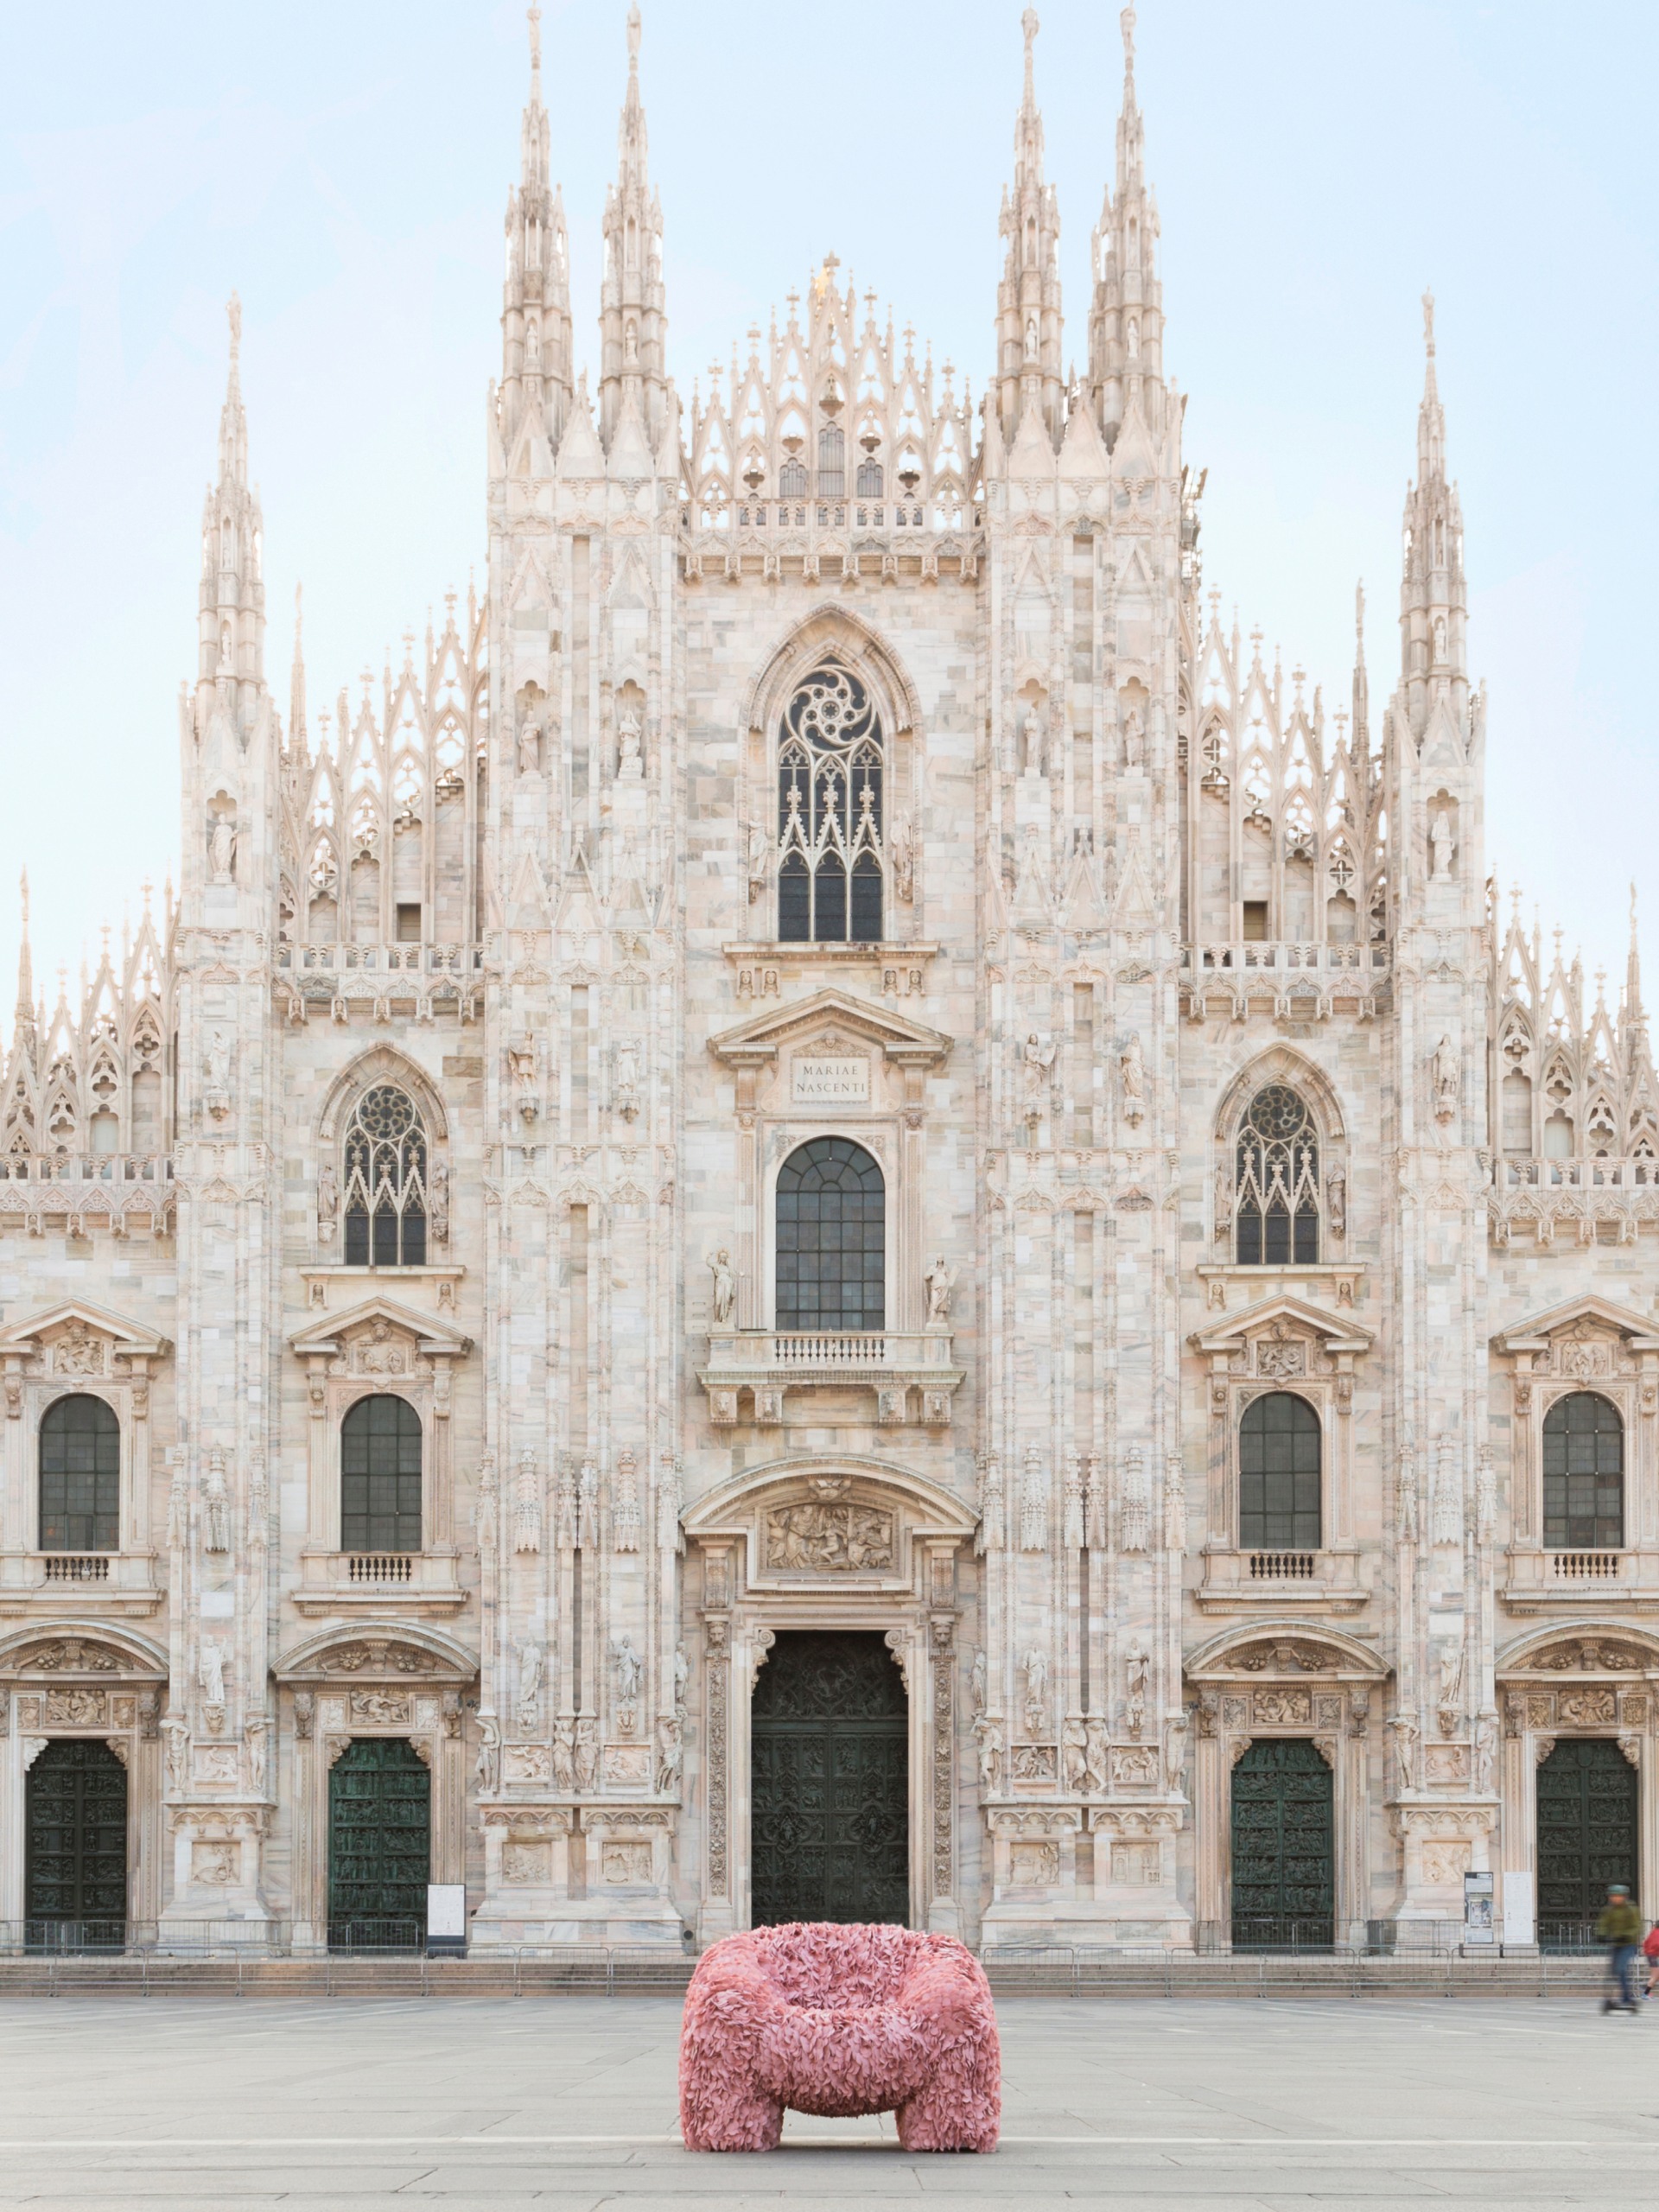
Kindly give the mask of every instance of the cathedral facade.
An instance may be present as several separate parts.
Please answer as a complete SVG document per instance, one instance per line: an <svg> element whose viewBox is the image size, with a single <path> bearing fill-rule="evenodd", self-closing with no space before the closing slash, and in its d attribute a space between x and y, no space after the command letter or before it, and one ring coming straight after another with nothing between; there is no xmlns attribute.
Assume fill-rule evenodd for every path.
<svg viewBox="0 0 1659 2212"><path fill-rule="evenodd" d="M593 382L580 369L535 42L488 429L487 583L355 696L274 697L233 303L230 380L202 531L198 668L181 702L183 871L176 900L52 1013L24 970L0 1101L0 1921L278 1924L298 1944L420 1923L429 1882L465 1885L471 1942L686 1942L779 1917L886 1917L993 1943L1322 1943L1464 1916L1465 1876L1491 1873L1510 1941L1578 1926L1610 1878L1659 1891L1659 1103L1634 951L1618 1008L1499 913L1484 863L1484 696L1467 674L1463 538L1429 334L1391 681L1372 700L1362 645L1344 707L1224 624L1199 569L1200 482L1183 461L1131 48L1085 311L1087 374L1064 375L1057 212L1027 45L989 383L977 399L823 267L688 405L669 379L663 210L649 175L633 14Z"/></svg>

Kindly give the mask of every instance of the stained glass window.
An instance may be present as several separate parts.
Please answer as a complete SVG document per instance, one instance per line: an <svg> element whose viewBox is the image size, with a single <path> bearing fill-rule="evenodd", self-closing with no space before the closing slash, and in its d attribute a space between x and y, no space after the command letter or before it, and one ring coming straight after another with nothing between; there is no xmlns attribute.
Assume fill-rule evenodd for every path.
<svg viewBox="0 0 1659 2212"><path fill-rule="evenodd" d="M1319 1159L1317 1131L1304 1101L1289 1086L1272 1084L1255 1095L1246 1115L1236 1149L1236 1257L1239 1265L1264 1266L1317 1263L1319 1257Z"/></svg>
<svg viewBox="0 0 1659 2212"><path fill-rule="evenodd" d="M357 1104L347 1128L345 1147L345 1261L350 1266L420 1265L426 1259L426 1141L419 1116L406 1091L385 1084L370 1089Z"/></svg>
<svg viewBox="0 0 1659 2212"><path fill-rule="evenodd" d="M785 942L880 942L883 912L883 741L879 716L864 685L849 671L830 664L817 668L798 686L785 713L779 769L779 938Z"/></svg>

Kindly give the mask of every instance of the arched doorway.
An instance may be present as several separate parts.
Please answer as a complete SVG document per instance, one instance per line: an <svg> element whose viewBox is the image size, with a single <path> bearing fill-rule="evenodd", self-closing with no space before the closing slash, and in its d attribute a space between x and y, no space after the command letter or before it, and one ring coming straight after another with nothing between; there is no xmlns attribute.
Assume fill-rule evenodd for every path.
<svg viewBox="0 0 1659 2212"><path fill-rule="evenodd" d="M1334 1936L1333 1779L1332 1771L1311 1738L1256 1738L1231 1770L1231 1940L1235 1949L1281 1945L1331 1945Z"/></svg>
<svg viewBox="0 0 1659 2212"><path fill-rule="evenodd" d="M27 1772L25 1905L30 1941L118 1947L124 1942L128 1875L128 1780L126 1769L104 1741L86 1738L51 1740L41 1749Z"/></svg>
<svg viewBox="0 0 1659 2212"><path fill-rule="evenodd" d="M753 1922L757 1926L800 1920L906 1923L910 1916L907 1698L895 1658L878 1632L779 1632L757 1681L751 1711Z"/></svg>
<svg viewBox="0 0 1659 2212"><path fill-rule="evenodd" d="M1637 1894L1639 1859L1637 1775L1615 1742L1604 1738L1561 1738L1536 1770L1539 1942L1544 1943L1577 1942L1605 1904L1608 1885L1622 1881Z"/></svg>
<svg viewBox="0 0 1659 2212"><path fill-rule="evenodd" d="M328 1938L331 1948L410 1948L424 1943L430 1863L430 1776L427 1767L406 1738L354 1738L334 1764L329 1776Z"/></svg>

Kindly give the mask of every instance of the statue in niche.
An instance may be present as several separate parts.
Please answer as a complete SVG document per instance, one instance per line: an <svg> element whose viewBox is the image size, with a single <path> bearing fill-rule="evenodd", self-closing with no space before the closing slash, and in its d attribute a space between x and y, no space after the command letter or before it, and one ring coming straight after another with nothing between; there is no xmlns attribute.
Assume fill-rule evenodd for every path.
<svg viewBox="0 0 1659 2212"><path fill-rule="evenodd" d="M539 772L542 729L539 721L532 717L526 720L520 732L518 742L518 764L519 773L526 775L536 773Z"/></svg>
<svg viewBox="0 0 1659 2212"><path fill-rule="evenodd" d="M224 1554L229 1550L229 1501L223 1451L216 1446L210 1452L204 1500L204 1549L212 1554Z"/></svg>
<svg viewBox="0 0 1659 2212"><path fill-rule="evenodd" d="M894 889L901 902L911 903L913 898L914 877L914 839L908 816L901 817L895 826L890 849Z"/></svg>
<svg viewBox="0 0 1659 2212"><path fill-rule="evenodd" d="M332 1159L325 1158L319 1166L317 1207L319 1227L324 1236L332 1236L337 1217L339 1199L339 1188L337 1173Z"/></svg>
<svg viewBox="0 0 1659 2212"><path fill-rule="evenodd" d="M617 773L620 780L639 780L643 775L642 733L640 719L631 704L624 709L618 723L619 760Z"/></svg>
<svg viewBox="0 0 1659 2212"><path fill-rule="evenodd" d="M222 1709L226 1704L225 1648L217 1639L203 1638L200 1648L199 1681L207 1707Z"/></svg>
<svg viewBox="0 0 1659 2212"><path fill-rule="evenodd" d="M1448 810L1441 808L1433 817L1429 833L1432 880L1446 881L1452 880L1452 859L1454 846L1451 819Z"/></svg>
<svg viewBox="0 0 1659 2212"><path fill-rule="evenodd" d="M631 1122L639 1113L639 1062L637 1047L631 1043L618 1046L616 1060L615 1109L624 1120Z"/></svg>
<svg viewBox="0 0 1659 2212"><path fill-rule="evenodd" d="M1125 766L1130 771L1138 772L1144 766L1145 745L1144 724L1138 709L1131 706L1125 721L1123 737Z"/></svg>
<svg viewBox="0 0 1659 2212"><path fill-rule="evenodd" d="M1448 1034L1444 1034L1433 1052L1431 1064L1434 1096L1434 1110L1437 1119L1445 1122L1452 1121L1457 1110L1460 1085L1459 1056Z"/></svg>
<svg viewBox="0 0 1659 2212"><path fill-rule="evenodd" d="M1131 362L1138 359L1140 350L1140 329L1138 318L1131 315L1128 320L1126 332L1126 356Z"/></svg>
<svg viewBox="0 0 1659 2212"><path fill-rule="evenodd" d="M658 1795L671 1796L677 1790L683 1765L682 1723L673 1715L664 1715L658 1721L658 1747L655 1786Z"/></svg>
<svg viewBox="0 0 1659 2212"><path fill-rule="evenodd" d="M982 1716L975 1724L975 1732L978 1740L978 1770L982 1790L990 1795L997 1795L1001 1789L1004 1741L1002 1728L998 1721L988 1716Z"/></svg>
<svg viewBox="0 0 1659 2212"><path fill-rule="evenodd" d="M573 1751L575 1786L581 1791L593 1789L596 1773L598 1752L596 1721L590 1718L580 1718L575 1723Z"/></svg>
<svg viewBox="0 0 1659 2212"><path fill-rule="evenodd" d="M637 1703L642 1680L642 1662L630 1636L625 1634L613 1646L613 1658L617 1700L620 1708L631 1708Z"/></svg>
<svg viewBox="0 0 1659 2212"><path fill-rule="evenodd" d="M1062 1754L1063 1785L1069 1793L1081 1794L1084 1788L1087 1760L1086 1756L1087 1739L1085 1724L1078 1718L1070 1718L1063 1723L1061 1747Z"/></svg>
<svg viewBox="0 0 1659 2212"><path fill-rule="evenodd" d="M1025 1653L1021 1662L1026 1681L1025 1716L1027 1733L1035 1738L1042 1734L1046 1724L1046 1688L1049 1670L1047 1656L1039 1648L1034 1647Z"/></svg>
<svg viewBox="0 0 1659 2212"><path fill-rule="evenodd" d="M536 1638L526 1637L519 1643L519 1682L517 1720L521 1735L530 1735L539 1726L539 1696L543 1665L543 1649Z"/></svg>
<svg viewBox="0 0 1659 2212"><path fill-rule="evenodd" d="M1129 1735L1139 1738L1144 1726L1150 1657L1144 1646L1137 1643L1131 1644L1126 1656L1127 1724Z"/></svg>
<svg viewBox="0 0 1659 2212"><path fill-rule="evenodd" d="M482 1794L493 1794L499 1785L499 1760L500 1732L497 1720L489 1714L480 1713L479 1717L480 1742L474 1766L474 1779L477 1789Z"/></svg>
<svg viewBox="0 0 1659 2212"><path fill-rule="evenodd" d="M214 817L209 837L209 857L211 880L215 887L228 886L232 882L237 840L234 817L221 812Z"/></svg>
<svg viewBox="0 0 1659 2212"><path fill-rule="evenodd" d="M1029 1033L1022 1051L1027 1119L1033 1122L1039 1119L1047 1084L1048 1072L1055 1058L1056 1046L1052 1043L1045 1048L1037 1033Z"/></svg>
<svg viewBox="0 0 1659 2212"><path fill-rule="evenodd" d="M1020 724L1024 772L1028 776L1041 776L1045 767L1043 723L1037 706L1035 702L1027 707Z"/></svg>
<svg viewBox="0 0 1659 2212"><path fill-rule="evenodd" d="M437 1242L447 1242L449 1235L449 1173L446 1160L440 1157L432 1160L429 1166L428 1195L429 1220L434 1239Z"/></svg>
<svg viewBox="0 0 1659 2212"><path fill-rule="evenodd" d="M228 1092L230 1079L230 1046L226 1033L220 1028L210 1033L203 1055L202 1066L206 1086L209 1093L221 1096Z"/></svg>
<svg viewBox="0 0 1659 2212"><path fill-rule="evenodd" d="M1346 1225L1346 1182L1344 1170L1338 1164L1330 1169L1327 1178L1327 1218L1333 1239L1341 1240L1345 1239Z"/></svg>
<svg viewBox="0 0 1659 2212"><path fill-rule="evenodd" d="M268 1758L266 1725L264 1719L252 1719L247 1725L247 1750L250 1789L254 1798L264 1798L266 1789Z"/></svg>
<svg viewBox="0 0 1659 2212"><path fill-rule="evenodd" d="M747 825L747 870L749 901L752 905L762 895L766 885L770 849L770 838L764 823L755 822Z"/></svg>
<svg viewBox="0 0 1659 2212"><path fill-rule="evenodd" d="M1137 1127L1145 1116L1145 1072L1143 1054L1137 1030L1130 1033L1119 1056L1121 1092L1125 1118L1131 1127Z"/></svg>
<svg viewBox="0 0 1659 2212"><path fill-rule="evenodd" d="M970 1666L970 1696L974 1713L976 1717L982 1715L986 1707L988 1686L988 1665L987 1656L983 1649L976 1649Z"/></svg>
<svg viewBox="0 0 1659 2212"><path fill-rule="evenodd" d="M556 1786L567 1791L575 1788L575 1720L566 1716L556 1723L551 1753L552 1771Z"/></svg>
<svg viewBox="0 0 1659 2212"><path fill-rule="evenodd" d="M735 1280L730 1263L728 1249L721 1248L708 1262L713 1278L712 1296L712 1311L715 1325L723 1328L730 1325L734 1304Z"/></svg>
<svg viewBox="0 0 1659 2212"><path fill-rule="evenodd" d="M954 1275L941 1255L925 1274L924 1280L927 1295L927 1322L929 1325L945 1323L949 1319Z"/></svg>

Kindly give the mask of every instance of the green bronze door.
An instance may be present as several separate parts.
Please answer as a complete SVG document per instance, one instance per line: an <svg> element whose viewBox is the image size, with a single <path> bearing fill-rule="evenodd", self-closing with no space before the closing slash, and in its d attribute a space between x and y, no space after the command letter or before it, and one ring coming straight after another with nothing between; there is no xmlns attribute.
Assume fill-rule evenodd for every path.
<svg viewBox="0 0 1659 2212"><path fill-rule="evenodd" d="M1637 1775L1614 1741L1604 1738L1560 1739L1536 1772L1539 1936L1541 1942L1574 1941L1605 1905L1608 1885L1622 1881L1637 1894L1638 1878Z"/></svg>
<svg viewBox="0 0 1659 2212"><path fill-rule="evenodd" d="M1328 1945L1334 1940L1332 1773L1311 1739L1258 1739L1246 1751L1231 1772L1231 1940L1236 1948L1281 1944Z"/></svg>
<svg viewBox="0 0 1659 2212"><path fill-rule="evenodd" d="M126 1770L105 1742L87 1739L58 1739L47 1742L28 1770L26 1789L25 1914L31 1925L29 1941L84 1942L119 1947L124 1941L127 1904L128 1794Z"/></svg>
<svg viewBox="0 0 1659 2212"><path fill-rule="evenodd" d="M329 1941L334 1948L416 1946L424 1941L429 1864L430 1777L426 1767L405 1739L354 1739L330 1770Z"/></svg>
<svg viewBox="0 0 1659 2212"><path fill-rule="evenodd" d="M780 1632L759 1675L752 1707L752 1918L756 1926L801 1920L907 1923L909 1917L908 1704L897 1665L880 1633Z"/></svg>

